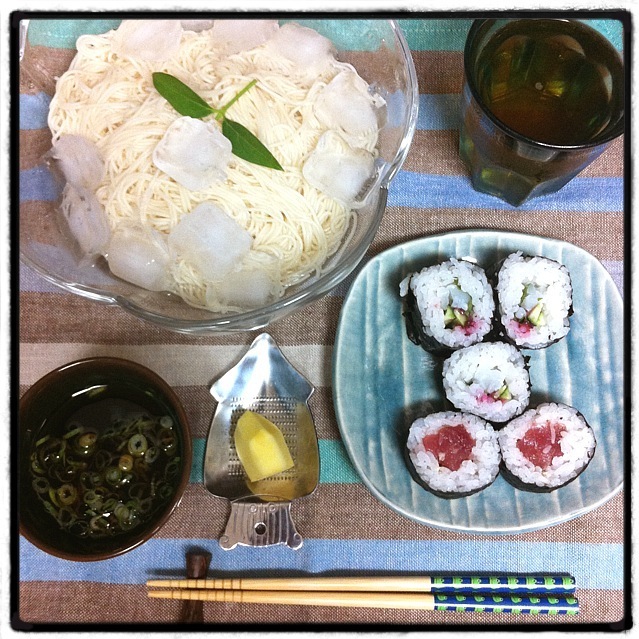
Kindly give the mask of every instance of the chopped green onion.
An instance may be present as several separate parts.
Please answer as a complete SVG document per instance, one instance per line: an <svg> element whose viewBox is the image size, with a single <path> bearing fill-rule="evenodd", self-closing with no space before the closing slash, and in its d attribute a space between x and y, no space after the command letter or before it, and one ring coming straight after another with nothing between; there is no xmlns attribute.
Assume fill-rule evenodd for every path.
<svg viewBox="0 0 639 639"><path fill-rule="evenodd" d="M36 492L41 494L44 493L48 493L50 486L49 482L46 478L38 477L33 480L32 485Z"/></svg>
<svg viewBox="0 0 639 639"><path fill-rule="evenodd" d="M57 496L59 501L63 506L67 506L72 504L76 501L78 494L76 489L73 485L69 484L64 484L57 489Z"/></svg>
<svg viewBox="0 0 639 639"><path fill-rule="evenodd" d="M49 501L44 501L44 508L55 518L57 518L58 509Z"/></svg>
<svg viewBox="0 0 639 639"><path fill-rule="evenodd" d="M55 506L59 508L61 504L60 503L58 497L57 492L54 488L50 486L48 490L49 499L51 503Z"/></svg>
<svg viewBox="0 0 639 639"><path fill-rule="evenodd" d="M174 427L173 426L173 419L169 416L162 416L159 421L160 427L169 429Z"/></svg>
<svg viewBox="0 0 639 639"><path fill-rule="evenodd" d="M96 452L94 456L94 465L99 472L103 471L107 467L111 460L111 455L107 450L101 449Z"/></svg>
<svg viewBox="0 0 639 639"><path fill-rule="evenodd" d="M121 471L126 472L132 470L134 461L132 456L128 454L123 454L119 459L119 467Z"/></svg>
<svg viewBox="0 0 639 639"><path fill-rule="evenodd" d="M95 490L89 490L84 493L83 499L85 503L89 506L95 508L100 508L103 502L102 496L98 494Z"/></svg>
<svg viewBox="0 0 639 639"><path fill-rule="evenodd" d="M121 489L129 485L134 478L134 476L132 473L128 472L123 472L121 476L120 481L117 487Z"/></svg>
<svg viewBox="0 0 639 639"><path fill-rule="evenodd" d="M63 527L67 526L74 522L78 518L70 508L61 508L58 512L57 519L59 524Z"/></svg>
<svg viewBox="0 0 639 639"><path fill-rule="evenodd" d="M109 527L109 523L106 517L102 515L97 515L91 519L89 523L89 527L92 531L101 532L106 531Z"/></svg>
<svg viewBox="0 0 639 639"><path fill-rule="evenodd" d="M128 443L128 447L129 453L135 457L139 457L143 455L146 451L148 446L147 441L145 436L141 434L135 434L129 439Z"/></svg>
<svg viewBox="0 0 639 639"><path fill-rule="evenodd" d="M180 465L180 461L181 461L179 457L175 457L167 464L165 472L165 477L171 477L175 475L179 471Z"/></svg>
<svg viewBox="0 0 639 639"><path fill-rule="evenodd" d="M63 435L48 434L38 439L30 454L30 469L33 489L46 511L53 517L60 528L79 538L99 538L123 533L132 529L154 513L157 508L174 494L174 476L181 470L180 457L176 456L179 440L174 430L174 421L170 416L152 417L146 414L137 414L131 417L113 421L109 428L101 433L77 421L66 422Z"/></svg>
<svg viewBox="0 0 639 639"><path fill-rule="evenodd" d="M160 499L165 500L169 499L173 493L173 487L167 482L163 482L158 488L158 495Z"/></svg>
<svg viewBox="0 0 639 639"><path fill-rule="evenodd" d="M31 462L31 470L35 473L41 475L45 474L45 470L42 466L38 458L34 455L32 455Z"/></svg>
<svg viewBox="0 0 639 639"><path fill-rule="evenodd" d="M86 432L78 437L78 445L83 448L89 448L93 446L96 442L97 438L97 434L94 432Z"/></svg>
<svg viewBox="0 0 639 639"><path fill-rule="evenodd" d="M157 460L160 454L160 450L157 446L153 446L148 448L144 457L147 464L150 464Z"/></svg>
<svg viewBox="0 0 639 639"><path fill-rule="evenodd" d="M166 429L161 432L160 437L160 444L165 453L171 451L175 448L176 440L175 433L170 430Z"/></svg>
<svg viewBox="0 0 639 639"><path fill-rule="evenodd" d="M105 479L108 484L115 485L119 483L121 476L121 472L118 466L111 466L106 469L105 474Z"/></svg>
<svg viewBox="0 0 639 639"><path fill-rule="evenodd" d="M83 432L83 428L82 426L78 426L74 428L73 428L63 435L63 439L69 439Z"/></svg>

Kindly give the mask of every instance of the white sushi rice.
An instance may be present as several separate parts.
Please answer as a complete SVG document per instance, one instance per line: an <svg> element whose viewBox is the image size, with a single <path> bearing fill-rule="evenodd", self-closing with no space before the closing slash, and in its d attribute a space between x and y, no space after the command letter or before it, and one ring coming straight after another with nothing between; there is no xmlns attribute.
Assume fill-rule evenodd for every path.
<svg viewBox="0 0 639 639"><path fill-rule="evenodd" d="M510 471L523 482L545 488L550 488L562 486L579 474L588 463L594 453L596 442L593 431L575 408L559 403L544 403L514 419L498 433L498 437L502 453L504 463ZM544 424L548 421L563 425L565 429L559 439L561 455L554 457L548 469L542 469L527 459L517 447L517 443L532 426Z"/></svg>
<svg viewBox="0 0 639 639"><path fill-rule="evenodd" d="M539 348L564 337L570 331L569 315L572 304L572 285L568 269L562 264L541 256L525 257L521 251L509 256L500 268L496 290L498 295L500 319L508 337L517 345L524 348ZM538 326L526 325L526 330L522 331L520 322L539 300L543 305L544 322ZM527 285L531 291L530 295L525 295Z"/></svg>
<svg viewBox="0 0 639 639"><path fill-rule="evenodd" d="M492 483L498 474L501 457L496 433L491 425L477 416L450 411L445 411L429 415L415 420L410 427L407 442L407 446L409 457L419 477L434 490L447 493L465 493L478 490ZM425 435L437 433L442 427L462 425L475 440L470 459L463 461L459 469L454 471L440 464L433 453L424 449L423 440Z"/></svg>
<svg viewBox="0 0 639 639"><path fill-rule="evenodd" d="M523 412L527 407L530 396L530 379L524 358L517 348L509 344L488 342L474 345L454 352L443 364L443 385L448 400L459 410L470 412L490 421L504 422ZM505 400L492 398L505 384L512 398Z"/></svg>
<svg viewBox="0 0 639 639"><path fill-rule="evenodd" d="M415 296L422 320L424 332L447 347L458 348L480 342L490 330L494 311L493 293L482 268L469 262L453 258L440 264L425 268L404 278L400 284L400 296L405 297L410 289ZM463 326L446 327L444 317L445 310L451 303L463 305L464 301L459 302L453 298L457 287L472 299L473 315L472 330L465 330Z"/></svg>

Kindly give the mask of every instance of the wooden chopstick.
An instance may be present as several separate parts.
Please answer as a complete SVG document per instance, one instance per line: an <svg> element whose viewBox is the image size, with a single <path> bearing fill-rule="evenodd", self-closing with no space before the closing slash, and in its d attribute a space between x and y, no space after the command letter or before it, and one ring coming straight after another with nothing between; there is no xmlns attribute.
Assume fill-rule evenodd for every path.
<svg viewBox="0 0 639 639"><path fill-rule="evenodd" d="M181 589L250 590L277 591L314 591L365 592L407 592L436 593L440 592L471 593L536 593L547 596L554 594L567 595L575 592L575 579L569 575L491 576L390 576L334 577L330 576L314 577L273 578L189 579L150 580L146 583L150 587Z"/></svg>
<svg viewBox="0 0 639 639"><path fill-rule="evenodd" d="M565 597L528 595L438 593L384 592L276 591L224 589L172 589L170 590L152 590L148 592L149 597L166 599L195 600L248 604L270 604L357 607L425 610L430 611L485 612L528 614L576 615L580 608L577 600L574 596Z"/></svg>

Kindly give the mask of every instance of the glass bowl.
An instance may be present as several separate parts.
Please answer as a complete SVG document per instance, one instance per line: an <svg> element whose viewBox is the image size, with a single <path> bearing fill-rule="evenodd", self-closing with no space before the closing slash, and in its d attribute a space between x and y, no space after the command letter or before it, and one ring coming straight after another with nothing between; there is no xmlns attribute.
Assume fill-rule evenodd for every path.
<svg viewBox="0 0 639 639"><path fill-rule="evenodd" d="M136 548L156 534L177 508L189 481L192 458L191 435L185 411L173 389L153 371L132 361L109 357L93 357L69 363L46 374L23 394L19 403L19 520L21 534L38 548L52 555L74 561L90 561L107 559ZM87 497L91 491L95 499L104 499L104 507L95 506L97 512L85 514L78 500L83 494L86 507L94 507ZM117 493L119 500L131 511L110 510L106 501ZM144 444L144 449L134 450L120 446L130 435ZM136 494L132 491L146 491L161 474L164 480L155 493ZM164 427L155 426L150 430L140 422L164 419ZM128 450L131 469L127 477L124 456ZM140 415L145 415L134 428L125 425ZM115 514L122 528L113 527ZM86 436L97 436L95 443L86 440ZM107 433L109 429L116 433L114 441ZM117 476L109 475L109 468L114 468ZM99 524L110 521L105 531ZM87 534L90 527L100 534ZM154 445L154 460L149 456Z"/></svg>
<svg viewBox="0 0 639 639"><path fill-rule="evenodd" d="M21 260L47 280L73 293L101 302L118 305L129 313L174 331L195 334L256 330L322 297L346 278L363 258L375 235L385 210L388 186L406 157L415 129L418 106L418 88L414 66L407 43L396 21L373 19L295 20L298 24L314 29L331 40L337 49L336 59L353 64L359 73L386 102L385 126L380 130L375 175L362 200L353 225L339 249L325 264L321 273L286 289L284 296L263 307L233 314L220 314L191 306L175 294L145 290L112 275L104 257L90 263L79 259L75 242L69 239L61 227L57 202L61 189L44 161L37 162L51 147L51 138L46 122L48 103L55 89L55 78L66 70L74 54L75 38L83 33L102 33L117 26L119 21L97 20L47 21L30 18L20 66L21 111L19 243Z"/></svg>

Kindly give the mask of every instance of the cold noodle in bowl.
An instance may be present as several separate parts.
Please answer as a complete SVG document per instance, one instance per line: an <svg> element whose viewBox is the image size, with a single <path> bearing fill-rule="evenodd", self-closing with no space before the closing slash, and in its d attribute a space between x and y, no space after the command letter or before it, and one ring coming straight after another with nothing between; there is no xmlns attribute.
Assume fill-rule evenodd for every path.
<svg viewBox="0 0 639 639"><path fill-rule="evenodd" d="M223 313L260 307L281 297L286 288L316 274L345 241L375 179L378 138L385 114L385 100L371 89L351 64L336 60L332 42L309 27L271 20L173 21L124 20L119 28L100 35L82 35L77 42L77 53L68 71L58 79L48 115L53 145L50 155L66 180L60 209L84 259L105 258L114 275L149 290L174 292L192 306ZM201 118L182 114L154 87L154 74L171 75L196 93L213 111ZM250 132L276 158L281 170L242 158L223 125L232 121ZM221 108L225 119L215 117Z"/></svg>

